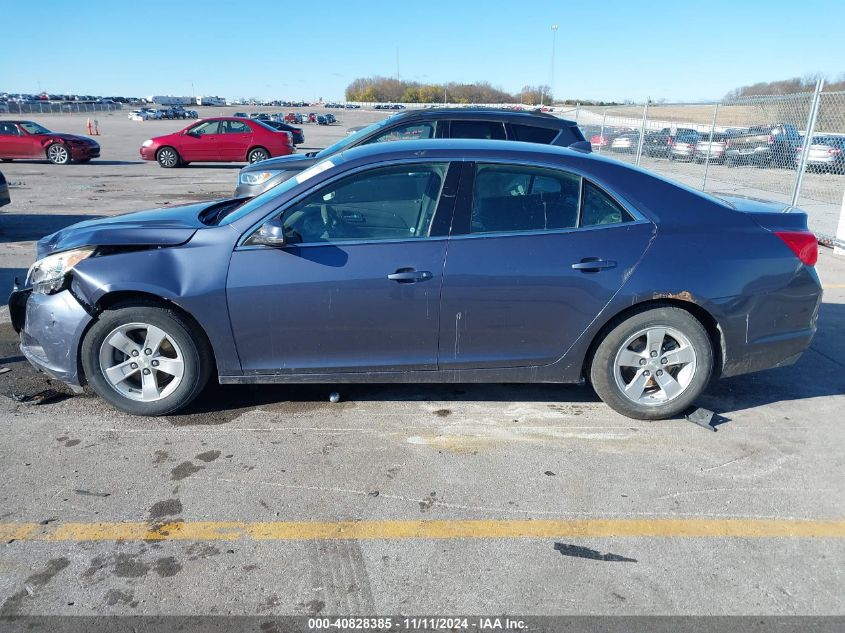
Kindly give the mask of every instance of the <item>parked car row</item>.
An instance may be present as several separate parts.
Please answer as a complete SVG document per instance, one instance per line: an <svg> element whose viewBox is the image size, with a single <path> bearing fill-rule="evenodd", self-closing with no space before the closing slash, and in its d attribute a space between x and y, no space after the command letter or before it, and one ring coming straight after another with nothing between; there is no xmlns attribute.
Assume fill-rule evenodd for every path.
<svg viewBox="0 0 845 633"><path fill-rule="evenodd" d="M642 140L642 154L647 156L702 163L708 160L712 163L723 164L729 167L740 165L754 165L760 167L796 168L800 163L805 141L793 124L776 123L744 129L730 128L720 132L700 132L691 128L664 128L659 131L647 131ZM806 162L807 169L838 173L845 173L845 137L829 135L815 135L812 140ZM608 128L590 136L592 147L623 153L634 153L638 151L640 140L640 132L629 128Z"/></svg>
<svg viewBox="0 0 845 633"><path fill-rule="evenodd" d="M198 112L194 110L187 110L180 106L173 106L173 107L162 109L146 108L146 107L131 111L128 115L129 120L149 120L180 119L195 119L199 118Z"/></svg>

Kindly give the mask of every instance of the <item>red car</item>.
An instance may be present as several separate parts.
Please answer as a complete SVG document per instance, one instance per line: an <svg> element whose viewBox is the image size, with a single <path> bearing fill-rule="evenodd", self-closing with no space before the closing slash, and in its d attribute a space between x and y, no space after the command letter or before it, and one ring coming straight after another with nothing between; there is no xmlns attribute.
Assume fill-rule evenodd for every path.
<svg viewBox="0 0 845 633"><path fill-rule="evenodd" d="M89 137L53 132L36 123L29 121L0 121L0 160L7 162L16 159L46 159L55 164L67 164L72 161L85 162L100 156L100 145Z"/></svg>
<svg viewBox="0 0 845 633"><path fill-rule="evenodd" d="M203 119L176 133L158 137L145 141L140 148L140 155L145 160L157 160L161 167L170 168L187 165L191 162L237 162L246 160L251 163L274 157L289 155L295 151L290 133L275 130L259 121L232 117L220 117Z"/></svg>

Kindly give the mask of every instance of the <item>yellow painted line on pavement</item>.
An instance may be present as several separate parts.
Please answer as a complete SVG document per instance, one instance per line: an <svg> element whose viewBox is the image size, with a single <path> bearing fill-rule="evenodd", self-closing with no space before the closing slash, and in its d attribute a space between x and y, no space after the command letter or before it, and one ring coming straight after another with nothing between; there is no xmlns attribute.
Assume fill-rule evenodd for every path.
<svg viewBox="0 0 845 633"><path fill-rule="evenodd" d="M0 523L0 537L4 540L62 542L163 540L176 541L236 540L269 541L448 539L575 538L644 537L655 538L692 537L735 538L845 538L845 520L701 519L601 519L525 520L402 520L315 522L278 522L182 521L153 525L143 522L128 522L58 523L45 526L37 523Z"/></svg>

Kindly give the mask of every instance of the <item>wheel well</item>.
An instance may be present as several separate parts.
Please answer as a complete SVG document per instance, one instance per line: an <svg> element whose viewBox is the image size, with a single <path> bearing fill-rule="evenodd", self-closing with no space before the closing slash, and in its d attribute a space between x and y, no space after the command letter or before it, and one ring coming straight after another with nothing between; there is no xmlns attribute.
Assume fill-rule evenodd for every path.
<svg viewBox="0 0 845 633"><path fill-rule="evenodd" d="M92 307L94 312L97 316L104 311L121 304L132 305L145 305L166 308L178 313L193 325L203 338L203 342L207 347L214 362L214 369L216 373L216 359L214 350L204 329L192 314L177 304L154 294L136 291L115 291L107 294L100 298ZM95 317L88 325L80 338L80 344L77 350L77 365L80 379L85 385L81 359L81 344L92 325L97 321Z"/></svg>
<svg viewBox="0 0 845 633"><path fill-rule="evenodd" d="M591 366L595 350L608 333L621 322L633 315L648 310L661 307L675 307L686 311L698 320L705 329L710 339L713 352L714 368L714 378L719 374L723 365L724 353L724 340L722 332L716 319L706 310L697 304L684 300L668 298L661 298L642 302L629 307L609 319L593 338L584 359L582 370L582 377L589 382Z"/></svg>

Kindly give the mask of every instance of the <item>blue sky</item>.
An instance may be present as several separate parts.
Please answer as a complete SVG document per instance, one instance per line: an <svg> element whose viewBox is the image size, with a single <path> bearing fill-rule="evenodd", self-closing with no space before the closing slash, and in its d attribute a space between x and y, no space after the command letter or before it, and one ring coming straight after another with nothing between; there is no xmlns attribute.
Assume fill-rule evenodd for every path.
<svg viewBox="0 0 845 633"><path fill-rule="evenodd" d="M736 86L818 72L834 77L845 73L845 60L840 35L845 18L845 3L840 0L790 1L780 0L642 1L558 1L392 0L388 1L274 0L258 3L209 0L67 1L43 0L33 3L2 0L3 31L0 58L0 91L71 93L135 96L158 94L304 99L341 99L346 85L357 76L396 75L398 62L400 77L425 82L484 80L512 92L527 84L551 83L552 24L558 24L554 86L558 98L699 100L720 97Z"/></svg>

